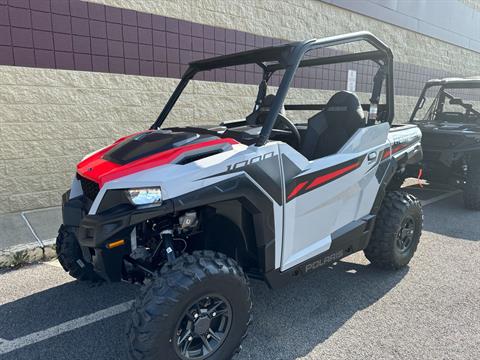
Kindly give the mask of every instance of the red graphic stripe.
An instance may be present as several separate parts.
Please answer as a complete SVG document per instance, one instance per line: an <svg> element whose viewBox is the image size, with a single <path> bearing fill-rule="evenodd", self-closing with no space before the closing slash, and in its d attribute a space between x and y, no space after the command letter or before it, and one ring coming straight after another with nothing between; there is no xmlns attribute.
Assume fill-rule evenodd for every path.
<svg viewBox="0 0 480 360"><path fill-rule="evenodd" d="M386 149L384 153L382 158L383 160L389 157L390 157L391 153L391 151L389 147L388 149Z"/></svg>
<svg viewBox="0 0 480 360"><path fill-rule="evenodd" d="M406 147L406 144L401 144L399 145L398 145L392 149L392 153L394 154Z"/></svg>
<svg viewBox="0 0 480 360"><path fill-rule="evenodd" d="M179 157L183 153L199 149L205 147L226 143L233 144L239 144L236 140L229 138L218 139L184 146L157 153L134 161L124 165L117 164L103 159L103 155L115 145L127 138L122 138L110 146L94 154L81 162L77 166L77 172L82 176L97 183L101 187L107 182L135 173L170 163Z"/></svg>
<svg viewBox="0 0 480 360"><path fill-rule="evenodd" d="M320 176L315 179L308 185L306 189L308 190L319 186L342 175L359 167L360 166L360 162L356 162L358 163L355 163L345 167L324 175Z"/></svg>
<svg viewBox="0 0 480 360"><path fill-rule="evenodd" d="M294 197L305 187L308 182L309 181L305 181L300 183L291 191L292 192L288 195L287 200L289 200Z"/></svg>
<svg viewBox="0 0 480 360"><path fill-rule="evenodd" d="M406 145L408 144L400 144L391 149L389 148L384 151L382 158L382 160L384 160L389 157L393 154L397 153L398 152L408 146Z"/></svg>

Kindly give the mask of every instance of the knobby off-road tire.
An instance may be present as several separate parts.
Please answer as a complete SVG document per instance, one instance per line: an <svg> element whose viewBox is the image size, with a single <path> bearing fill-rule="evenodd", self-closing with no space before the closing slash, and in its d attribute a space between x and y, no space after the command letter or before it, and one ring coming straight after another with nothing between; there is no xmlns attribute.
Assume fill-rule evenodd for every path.
<svg viewBox="0 0 480 360"><path fill-rule="evenodd" d="M131 318L127 324L128 352L130 359L140 360L161 359L186 359L182 352L188 340L189 349L194 349L202 340L200 334L205 333L205 327L214 327L214 322L218 321L218 316L222 316L221 321L231 325L223 331L223 339L212 345L213 352L196 357L192 354L191 359L225 360L230 359L240 349L240 345L245 336L251 317L252 304L248 280L240 266L233 260L220 253L209 251L198 251L190 255L183 255L171 263L164 266L159 275L150 284L146 285L134 303ZM212 299L221 299L225 304L215 309L224 315L215 314L212 310L216 305L207 312L203 305L196 308L197 304L210 301L215 304ZM223 318L228 311L231 316L230 322ZM211 320L210 315L217 317ZM199 320L205 321L199 325ZM189 340L190 334L193 340ZM189 332L188 327L193 333Z"/></svg>
<svg viewBox="0 0 480 360"><path fill-rule="evenodd" d="M480 210L480 161L477 161L470 164L467 173L467 177L463 195L465 207L472 210Z"/></svg>
<svg viewBox="0 0 480 360"><path fill-rule="evenodd" d="M405 192L399 191L396 191L387 193L377 217L374 230L368 246L364 251L366 257L373 265L381 268L394 270L399 269L407 265L413 256L417 248L421 234L423 225L423 213L420 201L413 196Z"/></svg>
<svg viewBox="0 0 480 360"><path fill-rule="evenodd" d="M66 226L62 225L60 228L56 241L56 251L58 259L64 270L70 274L73 277L81 281L99 281L100 277L94 272L92 264L86 261L83 256L80 246L73 231Z"/></svg>

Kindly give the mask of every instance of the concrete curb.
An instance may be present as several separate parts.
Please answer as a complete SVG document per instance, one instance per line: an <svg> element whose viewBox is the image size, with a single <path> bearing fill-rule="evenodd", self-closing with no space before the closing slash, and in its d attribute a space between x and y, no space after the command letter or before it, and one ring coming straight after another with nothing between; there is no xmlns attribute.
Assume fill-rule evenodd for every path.
<svg viewBox="0 0 480 360"><path fill-rule="evenodd" d="M38 242L34 242L26 244L17 245L0 251L0 269L11 268L15 268L24 265L42 261L48 261L56 258L55 243L55 239L51 239L42 241L43 245L42 247Z"/></svg>

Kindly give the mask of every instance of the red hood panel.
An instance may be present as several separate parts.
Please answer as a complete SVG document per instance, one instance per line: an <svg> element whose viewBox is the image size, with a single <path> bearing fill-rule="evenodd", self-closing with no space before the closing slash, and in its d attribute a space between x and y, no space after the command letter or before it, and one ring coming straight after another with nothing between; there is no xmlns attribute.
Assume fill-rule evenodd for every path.
<svg viewBox="0 0 480 360"><path fill-rule="evenodd" d="M178 147L147 156L123 165L106 160L103 158L106 153L121 142L133 136L142 133L138 133L119 139L113 144L105 148L83 160L77 166L77 172L82 176L97 183L102 187L106 182L141 171L171 163L182 154L194 150L220 144L239 144L233 139L228 138L211 140Z"/></svg>

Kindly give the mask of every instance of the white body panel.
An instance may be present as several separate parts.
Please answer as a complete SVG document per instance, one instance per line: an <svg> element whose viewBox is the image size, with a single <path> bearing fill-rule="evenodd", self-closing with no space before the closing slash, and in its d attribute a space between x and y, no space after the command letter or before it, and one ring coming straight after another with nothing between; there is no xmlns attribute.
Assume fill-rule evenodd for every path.
<svg viewBox="0 0 480 360"><path fill-rule="evenodd" d="M162 190L162 198L166 200L177 197L196 190L201 189L227 179L244 174L272 201L273 205L275 228L275 266L280 267L281 254L283 215L282 206L276 203L267 192L250 177L242 171L232 172L224 175L214 176L226 171L228 166L238 165L239 169L250 160L264 156L278 156L278 143L271 142L262 147L239 145L233 145L231 150L227 151L198 160L185 165L168 164L142 171L107 182L101 189L88 214L92 215L96 214L102 198L108 190L117 189L123 189L160 186Z"/></svg>
<svg viewBox="0 0 480 360"><path fill-rule="evenodd" d="M390 125L385 123L359 129L336 154L309 161L302 154L283 142L270 142L261 147L237 144L230 147L221 153L182 165L176 164L169 164L151 168L107 182L102 186L89 211L89 215L95 215L106 192L113 189L123 189L161 186L163 199L172 199L241 175L245 176L271 200L273 209L275 233L275 268L284 271L330 249L332 241L332 234L343 227L370 214L372 207L381 183L375 174L385 149L391 150L396 143L418 137L419 129L415 128L389 133ZM281 191L281 199L273 199L271 191L262 187L247 171L243 170L245 166L269 157L278 158L279 184ZM287 192L287 187L299 177L312 176L327 170L356 160L356 168L340 176L289 200ZM292 178L288 178L286 167L286 157L298 171ZM74 179L72 185L72 193L76 196L81 192L79 181Z"/></svg>
<svg viewBox="0 0 480 360"><path fill-rule="evenodd" d="M389 128L388 123L359 129L338 153L312 161L304 161L301 175L306 175L317 172L353 159L365 156L360 166L351 172L335 180L313 190L286 203L284 210L285 217L281 271L284 271L329 249L332 241L331 234L342 227L369 214L379 188L379 183L375 176L375 172L378 165L381 152L390 145L387 139ZM282 151L289 157L293 150L286 145ZM373 158L368 160L369 155Z"/></svg>

